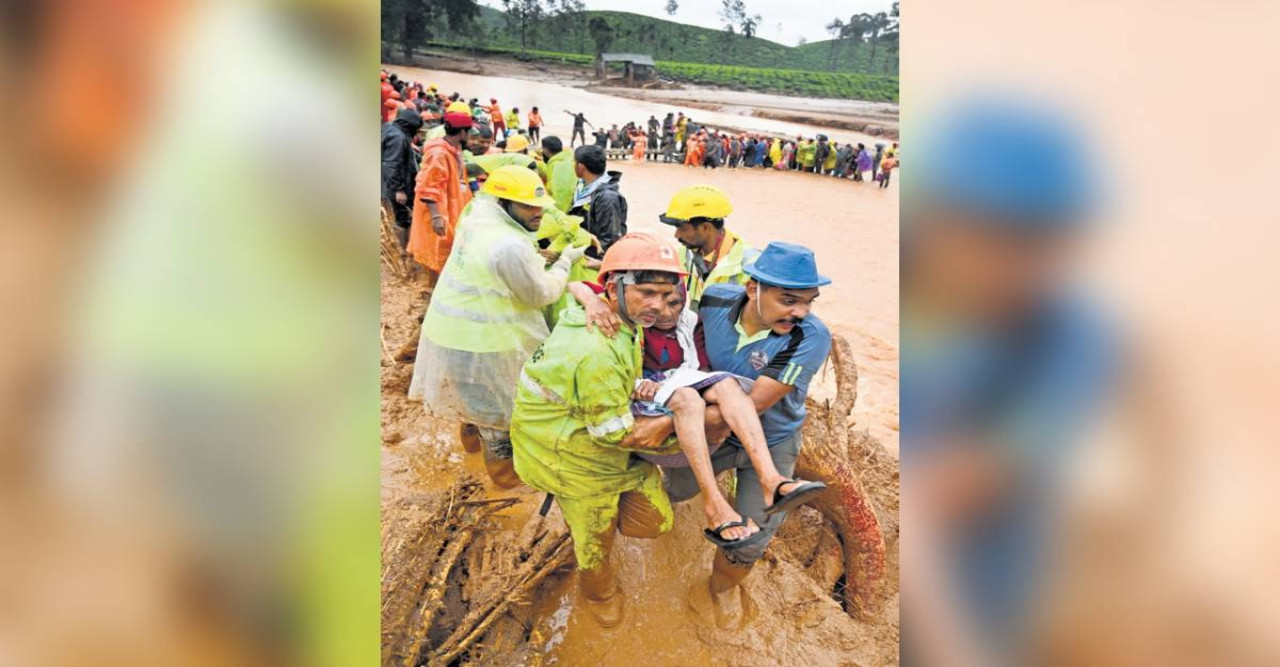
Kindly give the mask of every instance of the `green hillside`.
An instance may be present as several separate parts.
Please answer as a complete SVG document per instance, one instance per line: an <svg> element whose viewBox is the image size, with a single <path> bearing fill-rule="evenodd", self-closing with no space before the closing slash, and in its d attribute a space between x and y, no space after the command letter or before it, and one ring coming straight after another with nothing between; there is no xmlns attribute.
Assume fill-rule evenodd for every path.
<svg viewBox="0 0 1280 667"><path fill-rule="evenodd" d="M618 11L585 11L549 13L537 9L532 15L508 14L468 0L382 0L383 53L386 59L407 58L408 47L462 49L474 54L490 54L590 68L597 52L638 52L654 56L660 77L687 82L792 95L894 102L898 101L896 5L892 16L879 14L878 39L868 40L866 34L791 47L767 40ZM546 7L541 2L526 0L515 7ZM849 20L865 21L867 15L856 15Z"/></svg>
<svg viewBox="0 0 1280 667"><path fill-rule="evenodd" d="M433 40L495 48L511 48L595 55L598 40L603 41L605 51L648 53L657 60L714 65L734 65L747 67L898 75L896 37L876 43L853 44L851 40L842 41L834 51L831 39L792 48L760 37L749 37L626 12L608 11L587 11L569 15L546 17L526 23L523 46L517 21L509 24L506 13L479 5L479 16L472 25L456 30L444 30L433 36ZM609 27L606 31L593 22L597 19Z"/></svg>

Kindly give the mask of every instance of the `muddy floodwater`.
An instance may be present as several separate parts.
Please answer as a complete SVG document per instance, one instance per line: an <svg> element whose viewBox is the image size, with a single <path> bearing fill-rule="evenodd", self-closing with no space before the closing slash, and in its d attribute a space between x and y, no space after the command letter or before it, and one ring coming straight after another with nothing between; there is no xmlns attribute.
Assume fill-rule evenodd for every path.
<svg viewBox="0 0 1280 667"><path fill-rule="evenodd" d="M571 119L563 110L581 111L594 126L607 128L615 123L621 126L629 121L644 122L651 114L661 120L667 112L681 112L703 124L772 134L793 138L797 136L812 137L820 132L839 142L861 142L869 146L890 140L844 129L755 117L745 114L744 107L753 102L773 110L791 108L828 112L847 111L852 107L889 115L896 121L896 112L887 111L895 105L864 103L844 103L769 95L762 93L739 93L701 90L702 101L720 101L725 104L726 112L681 105L676 98L662 104L618 97L580 88L587 83L580 78L563 76L556 82L545 82L505 76L481 76L459 72L386 65L385 69L411 81L437 85L444 94L459 92L466 99L477 97L485 105L490 97L497 98L504 113L513 106L520 109L525 124L524 114L533 106L538 107L551 133L570 137ZM699 95L677 91L637 92L637 94L697 99Z"/></svg>
<svg viewBox="0 0 1280 667"><path fill-rule="evenodd" d="M619 562L627 610L622 628L604 631L578 606L574 576L551 577L521 617L527 631L520 651L494 655L505 664L553 665L763 664L891 664L897 662L896 474L863 481L892 499L880 503L887 541L891 540L891 601L873 622L853 620L810 579L805 558L796 556L796 537L778 541L747 581L752 621L739 629L721 632L708 624L706 601L697 594L709 571L713 550L700 535L703 519L699 500L678 505L673 532L654 541L619 538L614 558ZM884 188L814 175L760 170L707 169L613 160L608 168L622 171L621 190L629 204L628 227L672 234L657 218L675 191L687 185L707 183L725 190L735 208L726 225L756 248L775 240L805 244L816 251L820 271L834 279L817 300L813 313L850 342L858 372L858 398L848 426L868 432L895 458L898 450L898 185ZM429 295L416 284L383 278L383 512L395 499L445 489L462 474L484 475L477 456L463 454L456 437L456 424L437 423L404 396L412 368L390 361L390 354L413 337ZM646 121L682 107L606 96L564 84L390 66L399 76L483 99L496 96L504 109L538 106L549 124L542 133L569 139L570 119L561 109L581 110L597 126ZM875 141L849 133L759 118L686 109L697 120L789 135L825 132L837 140ZM490 497L519 497L521 503L502 513L512 533L536 512L543 494L523 488L504 492L486 491ZM820 372L810 394L820 399L834 395L834 372Z"/></svg>

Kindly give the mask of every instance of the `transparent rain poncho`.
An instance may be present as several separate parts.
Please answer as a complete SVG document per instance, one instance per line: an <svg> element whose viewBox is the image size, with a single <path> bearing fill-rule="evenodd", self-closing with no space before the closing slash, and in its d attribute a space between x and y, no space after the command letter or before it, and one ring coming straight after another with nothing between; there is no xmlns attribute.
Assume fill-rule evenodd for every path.
<svg viewBox="0 0 1280 667"><path fill-rule="evenodd" d="M445 267L423 325L409 397L422 400L426 409L435 416L505 430L509 428L515 390L522 366L550 333L541 309L561 298L565 288L573 253L564 255L549 267L535 249L534 236L506 214L493 198L481 197L474 200L459 222L459 242ZM445 304L445 293L453 297Z"/></svg>

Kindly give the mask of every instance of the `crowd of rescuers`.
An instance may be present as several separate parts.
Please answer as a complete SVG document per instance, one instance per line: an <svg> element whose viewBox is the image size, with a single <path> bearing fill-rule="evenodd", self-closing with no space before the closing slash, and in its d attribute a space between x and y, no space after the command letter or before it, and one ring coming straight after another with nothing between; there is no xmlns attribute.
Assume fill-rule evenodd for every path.
<svg viewBox="0 0 1280 667"><path fill-rule="evenodd" d="M822 287L832 282L818 271L815 253L807 247L775 240L758 251L732 230L730 199L717 187L696 184L676 191L658 221L673 228L677 244L649 233L627 231L627 203L619 189L620 172L607 170L606 148L593 144L568 149L554 136L543 137L537 147L493 98L479 115L469 102L384 75L383 83L405 99L383 127L384 198L394 203L409 253L427 270L432 292L417 341L396 353L399 360L415 362L409 395L437 418L455 421L464 451L481 456L492 483L504 489L526 484L553 499L573 537L581 599L600 625L615 626L625 613L612 551L616 534L655 539L672 528L672 504L702 495L706 538L717 549L709 577L697 581L721 628L743 619L742 583L790 511L824 493L824 483L794 478L809 383L830 354L831 334L812 309ZM716 475L732 474L736 489L732 504L719 492ZM429 114L439 114L417 157L414 141ZM402 132L393 143L411 151L409 158L389 154L387 133ZM414 168L387 187L387 172L407 163Z"/></svg>

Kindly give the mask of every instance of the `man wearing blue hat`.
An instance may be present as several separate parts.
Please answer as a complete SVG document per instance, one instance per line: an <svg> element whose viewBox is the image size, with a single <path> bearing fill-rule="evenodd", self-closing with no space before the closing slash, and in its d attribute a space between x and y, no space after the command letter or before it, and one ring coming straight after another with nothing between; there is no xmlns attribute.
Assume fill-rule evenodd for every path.
<svg viewBox="0 0 1280 667"><path fill-rule="evenodd" d="M822 287L832 281L818 273L813 251L803 246L775 241L743 269L750 276L745 285L726 283L707 285L698 314L704 331L707 355L713 370L730 372L755 381L750 396L758 410L773 464L784 477L790 478L801 447L800 430L806 414L805 401L810 380L828 357L832 337L823 322L809 312ZM806 501L823 488L820 483L782 482L766 496L744 448L723 446L711 456L715 473L733 469L736 477L735 511L759 524L761 531L747 539L718 547L708 588L716 621L721 628L731 627L742 618L741 581L748 575L784 519L786 511ZM665 469L665 485L672 502L682 502L699 494L698 485L689 468ZM709 410L706 421L709 429L718 426L719 415ZM671 432L668 424L662 438Z"/></svg>
<svg viewBox="0 0 1280 667"><path fill-rule="evenodd" d="M905 608L929 612L911 618L912 638L903 650L921 662L1016 664L1028 662L1037 632L1034 626L1054 538L1061 533L1061 491L1081 438L1110 388L1118 344L1106 315L1070 281L1069 261L1098 204L1100 177L1087 150L1088 140L1061 111L1062 105L986 94L948 108L933 131L920 135L919 178L913 173L910 206L903 215L901 414L903 466L912 479L912 504L901 520L914 528L908 578L934 582L944 596L917 587ZM955 155L975 156L963 169L955 169Z"/></svg>

